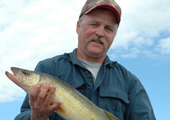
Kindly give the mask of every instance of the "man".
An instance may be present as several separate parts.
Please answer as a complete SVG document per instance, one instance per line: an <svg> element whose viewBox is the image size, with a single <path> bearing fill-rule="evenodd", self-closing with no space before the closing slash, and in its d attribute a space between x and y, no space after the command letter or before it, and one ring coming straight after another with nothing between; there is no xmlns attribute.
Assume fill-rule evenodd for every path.
<svg viewBox="0 0 170 120"><path fill-rule="evenodd" d="M116 116L121 120L155 120L155 118L152 107L147 94L144 88L140 82L137 77L136 77L119 64L110 60L107 55L106 55L112 43L117 32L118 27L120 22L121 10L117 3L112 0L87 0L81 12L77 26L76 30L78 35L78 48L73 51L72 53L68 53L44 60L39 62L34 71L50 74L60 79L69 84L78 90L99 107L106 110L110 112ZM50 83L46 83L43 87L40 93L38 93L41 86L43 86L39 83L34 86L30 94L26 96L25 100L21 108L21 113L14 119L19 120L49 120L61 120L63 119L53 112L55 110L63 103L59 101L57 103L52 105L50 104L54 94L54 91L58 89L54 85L51 88L53 92L46 94L50 86Z"/></svg>

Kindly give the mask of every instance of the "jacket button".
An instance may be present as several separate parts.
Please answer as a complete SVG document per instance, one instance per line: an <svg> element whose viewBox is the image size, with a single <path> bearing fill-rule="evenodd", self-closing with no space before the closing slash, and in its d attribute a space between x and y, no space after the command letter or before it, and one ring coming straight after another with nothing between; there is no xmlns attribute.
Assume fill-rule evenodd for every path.
<svg viewBox="0 0 170 120"><path fill-rule="evenodd" d="M85 71L86 74L88 74L88 71Z"/></svg>

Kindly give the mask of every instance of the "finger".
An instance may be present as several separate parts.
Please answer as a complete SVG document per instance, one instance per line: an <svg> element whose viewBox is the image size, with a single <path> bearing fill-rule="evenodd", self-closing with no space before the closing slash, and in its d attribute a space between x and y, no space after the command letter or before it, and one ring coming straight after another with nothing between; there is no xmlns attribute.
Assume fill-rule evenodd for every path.
<svg viewBox="0 0 170 120"><path fill-rule="evenodd" d="M56 103L51 105L51 110L54 111L58 109L62 103L62 102L59 101L57 102Z"/></svg>
<svg viewBox="0 0 170 120"><path fill-rule="evenodd" d="M56 88L54 85L50 87L52 88L51 89L49 93L45 99L44 102L44 107L48 107L52 102L52 100L55 94Z"/></svg>
<svg viewBox="0 0 170 120"><path fill-rule="evenodd" d="M50 87L50 82L47 82L43 87L39 94L37 98L37 104L42 105L42 104L44 101L47 95L48 91Z"/></svg>
<svg viewBox="0 0 170 120"><path fill-rule="evenodd" d="M42 83L37 83L31 90L30 95L29 93L30 104L32 104L32 102L36 101L38 93L42 85Z"/></svg>

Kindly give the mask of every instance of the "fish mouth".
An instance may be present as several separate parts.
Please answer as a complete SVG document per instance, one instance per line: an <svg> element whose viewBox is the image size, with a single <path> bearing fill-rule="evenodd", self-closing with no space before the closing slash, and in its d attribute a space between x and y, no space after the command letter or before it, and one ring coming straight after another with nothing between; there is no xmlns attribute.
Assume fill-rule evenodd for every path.
<svg viewBox="0 0 170 120"><path fill-rule="evenodd" d="M21 87L20 82L19 82L17 77L14 75L6 71L5 73L7 77L17 85L20 87Z"/></svg>
<svg viewBox="0 0 170 120"><path fill-rule="evenodd" d="M11 66L11 70L16 77L16 72L17 74L16 69L18 68L12 67Z"/></svg>
<svg viewBox="0 0 170 120"><path fill-rule="evenodd" d="M11 67L11 70L16 78L18 79L18 81L23 81L23 78L21 72L20 74L20 69L15 67ZM16 74L19 74L20 77L16 77L19 76ZM21 79L19 79L19 78L20 78Z"/></svg>
<svg viewBox="0 0 170 120"><path fill-rule="evenodd" d="M22 78L17 77L18 72L19 74L19 69L15 67L11 67L11 71L14 73L12 74L8 72L6 72L6 76L17 85L22 88L22 85L20 84L23 84L23 78L21 77Z"/></svg>

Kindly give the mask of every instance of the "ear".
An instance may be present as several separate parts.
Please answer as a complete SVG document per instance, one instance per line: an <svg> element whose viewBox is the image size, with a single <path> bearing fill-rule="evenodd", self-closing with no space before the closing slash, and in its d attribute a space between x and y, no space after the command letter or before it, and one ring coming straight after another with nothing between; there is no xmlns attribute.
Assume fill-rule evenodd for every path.
<svg viewBox="0 0 170 120"><path fill-rule="evenodd" d="M77 35L79 32L80 26L80 22L78 20L76 28Z"/></svg>

